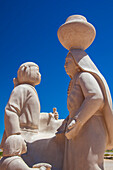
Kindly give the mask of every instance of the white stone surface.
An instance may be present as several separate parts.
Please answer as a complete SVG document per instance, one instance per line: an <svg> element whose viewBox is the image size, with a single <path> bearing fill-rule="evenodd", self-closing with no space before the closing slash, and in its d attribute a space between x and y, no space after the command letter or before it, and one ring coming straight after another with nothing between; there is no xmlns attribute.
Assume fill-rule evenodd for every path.
<svg viewBox="0 0 113 170"><path fill-rule="evenodd" d="M92 43L95 37L96 33L94 26L88 22L87 22L86 18L80 15L71 15L73 16L69 16L64 24L59 27L61 28L59 28L57 33L58 37L59 40L64 47L69 50L72 48L77 49L82 49L84 50L88 48Z"/></svg>
<svg viewBox="0 0 113 170"><path fill-rule="evenodd" d="M105 170L113 170L113 160L104 160L104 166Z"/></svg>

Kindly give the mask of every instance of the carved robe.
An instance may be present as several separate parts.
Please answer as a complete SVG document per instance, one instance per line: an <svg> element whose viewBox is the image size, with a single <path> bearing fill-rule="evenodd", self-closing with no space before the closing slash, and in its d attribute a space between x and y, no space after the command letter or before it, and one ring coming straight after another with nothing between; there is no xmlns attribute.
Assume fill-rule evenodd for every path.
<svg viewBox="0 0 113 170"><path fill-rule="evenodd" d="M69 116L68 125L74 116L78 116L82 123L82 127L81 129L75 137L69 140L65 138L65 151L64 162L64 166L63 170L91 170L96 170L103 169L103 160L104 152L106 147L107 139L107 133L106 129L103 115L101 110L102 110L104 102L104 98L100 87L98 83L94 77L89 73L85 72L80 72L82 73L78 73L77 78L73 78L69 91L68 97L67 100L67 104L69 112Z"/></svg>
<svg viewBox="0 0 113 170"><path fill-rule="evenodd" d="M37 93L34 87L28 84L22 84L17 86L13 89L8 102L5 109L5 130L2 141L1 146L3 146L4 140L9 136L13 134L20 134L22 129L23 130L34 131L38 131L39 127L40 106L40 104Z"/></svg>
<svg viewBox="0 0 113 170"><path fill-rule="evenodd" d="M112 102L110 92L107 84L104 78L84 50L76 50L72 49L70 51L75 61L80 68L81 72L77 77L72 79L71 87L69 90L69 94L67 100L67 104L69 112L69 119L67 124L69 124L74 116L78 116L81 122L81 127L80 131L76 131L74 135L75 137L69 140L66 137L65 142L65 147L64 166L63 170L76 170L74 169L81 170L104 170L103 165L104 153L105 149L113 149L113 119Z"/></svg>

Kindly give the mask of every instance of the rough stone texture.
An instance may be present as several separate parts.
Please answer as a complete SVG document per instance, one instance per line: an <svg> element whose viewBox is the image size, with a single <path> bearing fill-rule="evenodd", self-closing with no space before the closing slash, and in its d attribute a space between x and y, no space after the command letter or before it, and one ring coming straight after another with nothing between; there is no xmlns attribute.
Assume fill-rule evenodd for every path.
<svg viewBox="0 0 113 170"><path fill-rule="evenodd" d="M104 160L104 166L105 170L113 170L113 160Z"/></svg>
<svg viewBox="0 0 113 170"><path fill-rule="evenodd" d="M68 17L66 21L63 25L61 25L57 32L58 38L61 43L66 49L70 50L70 48L82 49L84 50L90 46L93 41L95 37L96 32L94 26L88 22L87 22L86 18L80 15L73 15L69 17Z"/></svg>

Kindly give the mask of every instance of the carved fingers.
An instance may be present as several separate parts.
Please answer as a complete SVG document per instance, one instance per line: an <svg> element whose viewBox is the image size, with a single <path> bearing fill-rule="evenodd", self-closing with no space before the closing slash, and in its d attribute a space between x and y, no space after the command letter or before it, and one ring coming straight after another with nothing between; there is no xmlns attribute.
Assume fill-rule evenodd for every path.
<svg viewBox="0 0 113 170"><path fill-rule="evenodd" d="M73 128L76 124L76 120L72 120L68 126L68 130L69 129Z"/></svg>

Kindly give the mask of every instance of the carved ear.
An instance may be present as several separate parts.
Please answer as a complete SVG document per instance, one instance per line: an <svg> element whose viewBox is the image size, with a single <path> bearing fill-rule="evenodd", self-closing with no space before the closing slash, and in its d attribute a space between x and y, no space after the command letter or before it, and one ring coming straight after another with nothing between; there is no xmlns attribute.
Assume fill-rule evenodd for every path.
<svg viewBox="0 0 113 170"><path fill-rule="evenodd" d="M18 79L17 78L13 78L14 88L19 84Z"/></svg>

